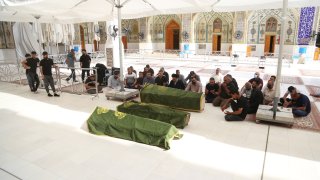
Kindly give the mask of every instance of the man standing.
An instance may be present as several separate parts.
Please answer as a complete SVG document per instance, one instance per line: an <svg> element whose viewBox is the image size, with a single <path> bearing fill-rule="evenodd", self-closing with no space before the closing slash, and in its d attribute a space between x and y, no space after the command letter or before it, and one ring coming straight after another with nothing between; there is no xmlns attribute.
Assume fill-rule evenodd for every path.
<svg viewBox="0 0 320 180"><path fill-rule="evenodd" d="M246 118L247 112L247 102L246 98L240 95L238 91L235 91L230 93L232 97L233 98L228 99L228 100L227 104L222 107L221 106L221 110L225 113L225 120L228 121L242 121ZM234 112L225 111L227 108L229 103L230 105L231 103L231 107L233 111Z"/></svg>
<svg viewBox="0 0 320 180"><path fill-rule="evenodd" d="M83 68L90 68L91 59L89 55L87 53L85 49L82 49L82 56L80 58L80 67ZM90 75L90 70L86 69L87 70L82 70L82 82L84 82L85 77L85 73L87 73L87 77L91 76Z"/></svg>
<svg viewBox="0 0 320 180"><path fill-rule="evenodd" d="M192 76L191 79L191 81L187 86L185 90L188 91L199 93L202 93L202 86L201 82L197 81L196 77L194 76Z"/></svg>
<svg viewBox="0 0 320 180"><path fill-rule="evenodd" d="M161 70L160 70L157 77L155 79L155 84L156 84L160 86L167 86L168 78L165 76L163 71Z"/></svg>
<svg viewBox="0 0 320 180"><path fill-rule="evenodd" d="M172 74L172 80L171 80L169 85L168 87L179 89L184 90L185 88L185 86L183 82L179 79L178 80L178 75L176 74Z"/></svg>
<svg viewBox="0 0 320 180"><path fill-rule="evenodd" d="M29 86L32 92L37 92L37 90L39 86L40 83L39 78L37 72L37 68L39 65L40 60L37 57L37 53L34 51L31 52L31 57L27 58L26 60L22 61L23 66L26 68L27 77Z"/></svg>
<svg viewBox="0 0 320 180"><path fill-rule="evenodd" d="M67 57L66 62L68 66L68 68L72 69L71 70L71 73L69 77L65 80L68 81L72 78L74 83L75 82L79 82L76 79L75 71L74 66L75 68L75 63L76 59L74 49L70 49L72 50L68 53Z"/></svg>
<svg viewBox="0 0 320 180"><path fill-rule="evenodd" d="M42 54L43 55L43 59L40 62L40 67L41 77L44 82L45 88L47 93L49 97L51 97L53 96L49 91L49 84L54 94L54 96L59 97L61 95L56 94L55 86L54 85L54 81L52 75L52 70L53 66L54 68L58 67L54 64L52 59L48 58L48 54L45 50Z"/></svg>
<svg viewBox="0 0 320 180"><path fill-rule="evenodd" d="M205 92L205 97L206 103L212 103L214 99L218 96L219 88L219 84L217 83L215 83L215 79L212 77L211 77L208 84L206 85Z"/></svg>

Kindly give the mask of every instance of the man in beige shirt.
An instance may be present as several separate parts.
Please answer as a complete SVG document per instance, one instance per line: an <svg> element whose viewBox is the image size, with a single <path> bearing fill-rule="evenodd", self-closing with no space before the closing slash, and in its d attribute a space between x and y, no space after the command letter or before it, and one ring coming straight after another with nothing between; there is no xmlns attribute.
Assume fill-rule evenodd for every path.
<svg viewBox="0 0 320 180"><path fill-rule="evenodd" d="M267 87L264 88L263 93L263 98L264 96L263 103L265 105L272 105L273 101L275 97L274 81L270 80L269 80L267 84Z"/></svg>
<svg viewBox="0 0 320 180"><path fill-rule="evenodd" d="M202 93L202 86L201 82L197 81L195 76L192 76L191 78L191 82L189 82L185 90L188 91L199 93Z"/></svg>

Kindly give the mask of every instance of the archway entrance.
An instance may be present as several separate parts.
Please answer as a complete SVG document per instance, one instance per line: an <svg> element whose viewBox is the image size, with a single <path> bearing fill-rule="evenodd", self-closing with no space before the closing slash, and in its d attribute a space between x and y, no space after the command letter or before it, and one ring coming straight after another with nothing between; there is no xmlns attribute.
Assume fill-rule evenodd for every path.
<svg viewBox="0 0 320 180"><path fill-rule="evenodd" d="M274 17L270 17L266 22L266 29L265 42L264 53L267 54L273 54L275 50L276 40L277 27L278 25L277 21Z"/></svg>
<svg viewBox="0 0 320 180"><path fill-rule="evenodd" d="M221 35L215 35L214 33L212 41L213 44L212 47L212 51L221 51Z"/></svg>
<svg viewBox="0 0 320 180"><path fill-rule="evenodd" d="M170 21L166 27L166 36L165 47L166 49L170 49L179 50L180 34L180 27L178 23L173 20L171 21Z"/></svg>
<svg viewBox="0 0 320 180"><path fill-rule="evenodd" d="M221 40L222 24L222 20L220 18L216 18L213 22L213 33L214 33L212 37L212 51L221 51Z"/></svg>
<svg viewBox="0 0 320 180"><path fill-rule="evenodd" d="M266 35L265 38L265 46L264 50L265 54L273 54L275 49L276 36L274 35Z"/></svg>
<svg viewBox="0 0 320 180"><path fill-rule="evenodd" d="M81 45L81 49L85 49L85 43L84 30L83 26L80 25L80 35Z"/></svg>

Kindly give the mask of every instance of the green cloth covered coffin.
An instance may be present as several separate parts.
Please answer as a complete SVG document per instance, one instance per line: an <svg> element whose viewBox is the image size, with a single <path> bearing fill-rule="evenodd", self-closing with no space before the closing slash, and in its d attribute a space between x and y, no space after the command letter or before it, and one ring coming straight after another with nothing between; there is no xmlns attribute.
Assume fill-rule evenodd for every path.
<svg viewBox="0 0 320 180"><path fill-rule="evenodd" d="M196 93L173 88L148 84L140 91L140 94L141 102L159 104L167 106L178 109L189 111L202 111L204 108L204 102L205 104L204 95L201 93Z"/></svg>
<svg viewBox="0 0 320 180"><path fill-rule="evenodd" d="M146 118L148 118L152 119L171 124L178 128L183 128L188 125L188 123L190 119L190 113L184 112L185 111L176 110L166 106L158 105L154 104L142 103L130 101L131 102L126 102L118 106L117 105L117 110L121 112Z"/></svg>
<svg viewBox="0 0 320 180"><path fill-rule="evenodd" d="M99 135L108 135L114 137L133 141L146 144L160 147L166 149L170 149L170 140L174 138L180 138L183 136L179 132L173 125L154 120L119 112L100 107L96 107L96 108L87 121L89 132Z"/></svg>

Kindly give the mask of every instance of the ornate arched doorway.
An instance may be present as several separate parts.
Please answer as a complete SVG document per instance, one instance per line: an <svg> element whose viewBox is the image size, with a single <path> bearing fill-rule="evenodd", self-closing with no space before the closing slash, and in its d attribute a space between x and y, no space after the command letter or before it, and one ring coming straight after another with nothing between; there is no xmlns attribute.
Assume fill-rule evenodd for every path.
<svg viewBox="0 0 320 180"><path fill-rule="evenodd" d="M266 22L265 42L265 46L264 50L265 54L273 54L275 50L276 38L278 22L274 17L270 17Z"/></svg>
<svg viewBox="0 0 320 180"><path fill-rule="evenodd" d="M213 27L212 44L212 51L221 51L221 40L222 24L222 20L220 18L216 18L213 22Z"/></svg>
<svg viewBox="0 0 320 180"><path fill-rule="evenodd" d="M166 49L170 49L179 50L180 36L180 27L178 23L176 21L172 20L167 24L166 29L166 36L165 47Z"/></svg>

